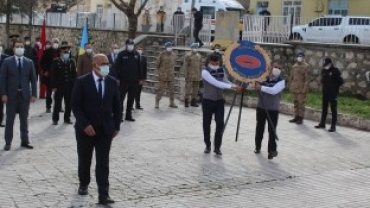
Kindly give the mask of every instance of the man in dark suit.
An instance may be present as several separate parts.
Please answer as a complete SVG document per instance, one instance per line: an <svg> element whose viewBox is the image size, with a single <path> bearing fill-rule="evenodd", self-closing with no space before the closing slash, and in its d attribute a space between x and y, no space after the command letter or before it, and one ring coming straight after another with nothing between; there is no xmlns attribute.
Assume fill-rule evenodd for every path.
<svg viewBox="0 0 370 208"><path fill-rule="evenodd" d="M4 55L3 52L4 47L2 43L0 41L0 69L4 60L8 57L5 53ZM0 99L0 127L5 127L4 123L3 125L2 123L4 115L4 105ZM1 75L1 70L0 73Z"/></svg>
<svg viewBox="0 0 370 208"><path fill-rule="evenodd" d="M140 65L141 69L142 79L139 84L139 86L136 93L135 100L135 109L142 110L143 110L140 103L141 93L143 84L147 77L147 58L144 54L143 56L143 48L142 46L138 46L137 51L139 53L140 57Z"/></svg>
<svg viewBox="0 0 370 208"><path fill-rule="evenodd" d="M10 35L9 38L10 40L10 44L9 44L7 49L5 49L4 53L9 56L13 56L14 54L14 50L13 50L15 42L17 42L19 40L20 36L17 34L12 34L14 35Z"/></svg>
<svg viewBox="0 0 370 208"><path fill-rule="evenodd" d="M73 89L72 100L72 110L76 118L76 122L75 127L77 144L78 160L78 173L80 184L78 191L79 195L88 195L88 186L90 182L90 169L92 156L94 148L96 152L96 177L99 195L99 203L104 204L114 203L109 194L109 184L108 180L109 170L109 154L112 140L118 133L120 129L120 125L122 116L118 85L115 79L109 75L109 65L108 58L103 54L98 54L93 57L93 68L92 72L78 78Z"/></svg>
<svg viewBox="0 0 370 208"><path fill-rule="evenodd" d="M114 42L111 46L110 51L109 55L108 53L107 55L109 62L110 71L110 75L116 77L116 75L114 69L113 70L114 64L115 62L118 54L120 50L119 49L118 45L115 43Z"/></svg>
<svg viewBox="0 0 370 208"><path fill-rule="evenodd" d="M194 42L199 43L199 47L202 47L204 44L199 37L199 34L201 30L203 27L203 14L202 12L197 10L196 8L192 8L192 13L194 17L194 23L193 36L195 40Z"/></svg>
<svg viewBox="0 0 370 208"><path fill-rule="evenodd" d="M23 56L24 52L24 46L22 42L17 41L14 45L14 53L15 55L4 60L2 67L1 65L0 85L2 101L6 106L6 115L5 140L6 144L4 148L5 151L10 150L13 137L13 131L14 121L16 113L19 113L21 136L21 146L29 149L33 149L29 142L28 133L28 117L30 102L35 102L37 98L37 84L36 75L32 60L29 59Z"/></svg>

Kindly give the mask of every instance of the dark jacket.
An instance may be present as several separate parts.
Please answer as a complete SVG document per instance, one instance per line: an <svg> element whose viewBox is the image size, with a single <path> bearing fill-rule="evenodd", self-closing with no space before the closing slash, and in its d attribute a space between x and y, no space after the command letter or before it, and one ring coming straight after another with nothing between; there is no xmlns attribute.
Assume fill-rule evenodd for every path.
<svg viewBox="0 0 370 208"><path fill-rule="evenodd" d="M103 133L103 137L112 138L115 131L119 131L122 117L118 85L114 78L107 76L104 79L105 84L104 99L99 95L92 72L77 78L72 95L72 110L76 118L75 130L82 134L84 130L88 125L92 125L95 131Z"/></svg>
<svg viewBox="0 0 370 208"><path fill-rule="evenodd" d="M53 49L54 48L50 48L45 50L42 57L40 61L40 65L42 69L45 72L49 72L50 74L52 65L54 59L59 58L59 50Z"/></svg>
<svg viewBox="0 0 370 208"><path fill-rule="evenodd" d="M0 57L0 69L1 67L1 66L4 61L7 57L10 57L7 55L2 53ZM1 74L1 70L0 72Z"/></svg>
<svg viewBox="0 0 370 208"><path fill-rule="evenodd" d="M203 13L200 11L198 11L194 13L194 28L197 28L198 29L203 27Z"/></svg>
<svg viewBox="0 0 370 208"><path fill-rule="evenodd" d="M57 89L69 87L73 87L74 83L76 79L77 75L75 64L73 60L69 60L66 62L62 60L60 58L53 61L51 72L51 84L52 88L57 88Z"/></svg>
<svg viewBox="0 0 370 208"><path fill-rule="evenodd" d="M321 78L323 94L326 95L336 97L339 93L339 88L343 83L344 82L340 72L339 69L336 68L332 66L330 69L322 69L321 74Z"/></svg>
<svg viewBox="0 0 370 208"><path fill-rule="evenodd" d="M21 88L21 92L23 99L27 100L32 97L30 96L37 97L37 83L35 70L33 64L31 60L23 56L21 75L19 72L17 62L14 55L5 59L1 67L0 80L0 96L7 95L9 100L17 98L18 93L18 89Z"/></svg>
<svg viewBox="0 0 370 208"><path fill-rule="evenodd" d="M141 55L140 58L141 75L142 79L140 80L146 80L147 78L147 57L145 55Z"/></svg>
<svg viewBox="0 0 370 208"><path fill-rule="evenodd" d="M91 72L93 68L93 54L89 54L85 53L81 55L80 55L77 60L77 75L80 76L87 74Z"/></svg>
<svg viewBox="0 0 370 208"><path fill-rule="evenodd" d="M139 82L139 81L144 79L144 77L141 72L140 56L138 52L135 51L131 52L124 50L125 51L121 51L118 55L115 63L114 68L116 74L116 78L121 82Z"/></svg>

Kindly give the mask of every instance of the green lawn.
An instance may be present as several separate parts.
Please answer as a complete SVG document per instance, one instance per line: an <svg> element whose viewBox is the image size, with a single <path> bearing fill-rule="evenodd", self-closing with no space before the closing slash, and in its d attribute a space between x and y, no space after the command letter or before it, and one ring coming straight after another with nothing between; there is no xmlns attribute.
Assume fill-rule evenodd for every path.
<svg viewBox="0 0 370 208"><path fill-rule="evenodd" d="M339 95L338 98L338 113L353 115L363 118L370 119L370 100L363 101L357 99L353 96L347 95ZM321 111L321 104L322 94L317 92L312 92L307 95L306 100L306 106L309 107L316 109L320 109ZM283 102L292 103L293 101L293 95L287 91L284 91L283 95L282 96L282 100ZM247 93L249 97L250 96L256 97L257 93L252 91L252 92L248 91ZM330 106L329 108L329 114L330 112Z"/></svg>

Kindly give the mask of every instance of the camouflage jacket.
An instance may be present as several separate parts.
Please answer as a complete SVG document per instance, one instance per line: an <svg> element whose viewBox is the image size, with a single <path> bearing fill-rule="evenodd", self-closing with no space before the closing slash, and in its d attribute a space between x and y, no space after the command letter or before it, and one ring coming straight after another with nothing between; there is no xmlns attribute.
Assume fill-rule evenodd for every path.
<svg viewBox="0 0 370 208"><path fill-rule="evenodd" d="M156 65L157 70L158 68L158 72L159 78L158 76L159 81L173 81L174 79L174 72L176 61L176 56L174 52L170 52L164 51L162 52L161 52L157 60Z"/></svg>
<svg viewBox="0 0 370 208"><path fill-rule="evenodd" d="M190 52L186 54L184 60L184 68L185 80L188 81L200 81L201 79L202 60L201 54L197 53Z"/></svg>
<svg viewBox="0 0 370 208"><path fill-rule="evenodd" d="M289 79L290 92L294 93L305 94L308 92L309 83L311 79L311 69L310 65L304 62L302 63L295 63L292 68Z"/></svg>

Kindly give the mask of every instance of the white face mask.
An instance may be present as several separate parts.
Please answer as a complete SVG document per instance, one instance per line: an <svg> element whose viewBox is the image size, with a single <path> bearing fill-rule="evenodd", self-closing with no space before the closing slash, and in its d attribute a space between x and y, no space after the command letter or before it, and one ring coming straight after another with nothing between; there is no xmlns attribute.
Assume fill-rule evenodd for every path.
<svg viewBox="0 0 370 208"><path fill-rule="evenodd" d="M70 54L69 53L65 53L62 55L62 59L65 61L68 61L70 56Z"/></svg>
<svg viewBox="0 0 370 208"><path fill-rule="evenodd" d="M325 70L327 70L331 68L331 64L329 64L323 68L327 69Z"/></svg>
<svg viewBox="0 0 370 208"><path fill-rule="evenodd" d="M140 55L144 52L142 50L137 50L137 51Z"/></svg>
<svg viewBox="0 0 370 208"><path fill-rule="evenodd" d="M54 43L53 46L54 49L58 49L59 46L58 43Z"/></svg>
<svg viewBox="0 0 370 208"><path fill-rule="evenodd" d="M113 53L116 54L120 53L119 52L119 49L113 49Z"/></svg>
<svg viewBox="0 0 370 208"><path fill-rule="evenodd" d="M300 62L304 61L303 60L303 57L297 57L297 61Z"/></svg>
<svg viewBox="0 0 370 208"><path fill-rule="evenodd" d="M105 77L109 75L109 66L107 65L103 65L105 66L100 66L99 69L100 76L101 74L104 78Z"/></svg>
<svg viewBox="0 0 370 208"><path fill-rule="evenodd" d="M173 51L172 50L172 49L173 48L169 47L165 49L169 52Z"/></svg>
<svg viewBox="0 0 370 208"><path fill-rule="evenodd" d="M281 70L277 68L273 68L272 73L273 76L276 77L280 76L281 72Z"/></svg>
<svg viewBox="0 0 370 208"><path fill-rule="evenodd" d="M215 49L215 52L218 53L220 52L220 49Z"/></svg>
<svg viewBox="0 0 370 208"><path fill-rule="evenodd" d="M41 46L41 42L39 42L35 43L39 46Z"/></svg>
<svg viewBox="0 0 370 208"><path fill-rule="evenodd" d="M213 70L216 70L220 68L218 65L215 65L209 64L208 67Z"/></svg>
<svg viewBox="0 0 370 208"><path fill-rule="evenodd" d="M50 45L46 45L45 47L46 49L50 49L52 47Z"/></svg>
<svg viewBox="0 0 370 208"><path fill-rule="evenodd" d="M91 49L86 49L86 53L91 54L92 54L93 50Z"/></svg>
<svg viewBox="0 0 370 208"><path fill-rule="evenodd" d="M18 56L23 56L24 54L24 48L16 48L15 51L15 55Z"/></svg>
<svg viewBox="0 0 370 208"><path fill-rule="evenodd" d="M134 45L127 45L127 50L129 51L133 51L134 49Z"/></svg>
<svg viewBox="0 0 370 208"><path fill-rule="evenodd" d="M26 45L30 45L32 43L30 41L26 41L25 44Z"/></svg>

